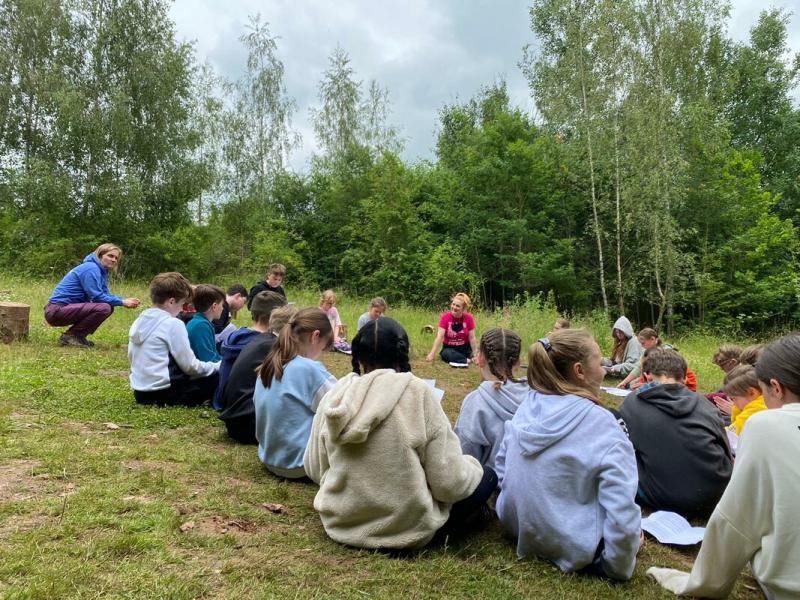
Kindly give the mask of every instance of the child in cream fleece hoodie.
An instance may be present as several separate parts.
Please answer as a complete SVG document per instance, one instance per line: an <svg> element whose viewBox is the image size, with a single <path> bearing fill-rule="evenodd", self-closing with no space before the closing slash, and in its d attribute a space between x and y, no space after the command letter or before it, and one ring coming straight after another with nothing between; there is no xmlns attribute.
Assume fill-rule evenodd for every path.
<svg viewBox="0 0 800 600"><path fill-rule="evenodd" d="M402 549L423 547L450 520L463 521L486 501L496 486L497 480L492 469L483 469L475 458L462 454L458 441L432 389L409 372L407 334L393 319L382 317L361 329L353 340L353 364L357 372L346 376L325 396L315 416L303 461L307 475L321 486L313 502L328 535L338 542L356 547ZM362 369L368 371L364 376L357 373Z"/></svg>

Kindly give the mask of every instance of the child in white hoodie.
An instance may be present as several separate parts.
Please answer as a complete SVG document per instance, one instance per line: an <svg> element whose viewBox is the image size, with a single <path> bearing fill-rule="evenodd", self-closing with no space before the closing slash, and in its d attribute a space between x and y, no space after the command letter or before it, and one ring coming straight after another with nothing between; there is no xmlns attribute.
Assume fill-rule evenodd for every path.
<svg viewBox="0 0 800 600"><path fill-rule="evenodd" d="M531 345L528 358L528 382L532 390L505 428L505 435L495 462L501 487L496 510L504 527L517 538L517 553L520 557L537 556L554 561L563 572L578 571L619 580L631 578L640 541L640 509L635 503L638 479L634 449L612 414L598 403L598 393L604 374L600 349L589 333L584 330L565 329L555 332Z"/></svg>
<svg viewBox="0 0 800 600"><path fill-rule="evenodd" d="M482 467L474 457L463 455L448 420L431 388L410 373L408 336L394 319L381 317L360 329L351 344L354 372L341 379L324 398L315 416L303 462L307 475L321 486L313 502L327 534L338 542L360 548L409 549L425 546L439 530L463 532L470 517L479 512L496 487L497 479L492 469Z"/></svg>
<svg viewBox="0 0 800 600"><path fill-rule="evenodd" d="M182 321L176 318L184 303L191 300L193 292L190 284L180 273L169 272L156 275L150 283L150 295L154 306L144 311L133 323L129 332L128 356L131 370L130 384L137 402L142 404L194 406L211 399L218 382L219 362L206 362L198 360L191 348L187 331Z"/></svg>
<svg viewBox="0 0 800 600"><path fill-rule="evenodd" d="M495 328L484 333L481 337L478 351L475 362L479 367L484 380L477 389L465 397L454 430L460 441L463 452L475 457L484 465L494 468L496 455L502 442L505 422L512 418L520 404L527 396L530 389L526 381L514 379L514 370L520 366L521 339L519 335L509 329Z"/></svg>

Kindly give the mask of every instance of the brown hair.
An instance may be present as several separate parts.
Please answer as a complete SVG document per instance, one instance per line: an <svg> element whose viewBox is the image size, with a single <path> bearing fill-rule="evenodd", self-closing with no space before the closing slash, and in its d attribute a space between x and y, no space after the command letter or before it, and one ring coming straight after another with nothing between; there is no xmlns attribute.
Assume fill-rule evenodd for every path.
<svg viewBox="0 0 800 600"><path fill-rule="evenodd" d="M151 280L149 288L150 297L153 304L162 304L166 302L171 298L175 298L176 301L191 302L193 295L193 290L191 285L185 277L177 272L167 272L158 274Z"/></svg>
<svg viewBox="0 0 800 600"><path fill-rule="evenodd" d="M648 339L658 338L658 334L655 329L651 328L644 328L638 332L638 337L642 337ZM659 345L663 342L659 338L658 345Z"/></svg>
<svg viewBox="0 0 800 600"><path fill-rule="evenodd" d="M721 368L723 363L724 364L734 360L738 365L742 352L742 348L736 345L730 344L723 344L718 348L717 352L713 355L712 362Z"/></svg>
<svg viewBox="0 0 800 600"><path fill-rule="evenodd" d="M272 312L269 319L269 329L278 335L283 328L298 311L297 307L293 305L284 305L277 308L275 308Z"/></svg>
<svg viewBox="0 0 800 600"><path fill-rule="evenodd" d="M485 332L480 338L479 351L486 360L489 371L500 381L494 382L496 390L509 380L513 380L513 368L519 361L521 349L521 338L517 333L511 330L502 328L494 328Z"/></svg>
<svg viewBox="0 0 800 600"><path fill-rule="evenodd" d="M451 300L460 300L464 305L464 309L465 311L469 309L471 304L471 300L467 294L462 292L460 292L455 294Z"/></svg>
<svg viewBox="0 0 800 600"><path fill-rule="evenodd" d="M102 258L106 254L112 251L116 250L119 254L119 259L121 259L123 254L122 249L118 246L114 244L110 243L105 243L100 245L95 249L93 253L98 260ZM117 268L117 264L111 269L116 270Z"/></svg>
<svg viewBox="0 0 800 600"><path fill-rule="evenodd" d="M381 297L374 297L370 302L369 307L371 308L375 307L377 308L379 307L385 309L387 308L387 304L385 300Z"/></svg>
<svg viewBox="0 0 800 600"><path fill-rule="evenodd" d="M269 323L270 316L274 309L286 305L287 301L285 297L275 292L265 290L255 295L252 300L250 310L253 321L265 324Z"/></svg>
<svg viewBox="0 0 800 600"><path fill-rule="evenodd" d="M723 392L729 396L744 396L752 389L760 390L755 368L751 365L747 364L743 364L735 367L726 374L723 385Z"/></svg>
<svg viewBox="0 0 800 600"><path fill-rule="evenodd" d="M749 346L742 351L738 359L740 364L744 364L752 366L756 365L762 354L765 347L764 344L755 344L750 346Z"/></svg>
<svg viewBox="0 0 800 600"><path fill-rule="evenodd" d="M225 291L216 285L208 284L198 284L194 290L193 303L195 309L198 313L202 313L211 308L214 303L223 302L225 299Z"/></svg>
<svg viewBox="0 0 800 600"><path fill-rule="evenodd" d="M654 375L671 377L675 379L685 379L688 367L686 361L679 353L672 349L654 347L646 352L642 364L642 372Z"/></svg>
<svg viewBox="0 0 800 600"><path fill-rule="evenodd" d="M562 329L569 329L571 326L571 321L565 318L557 318L555 321L555 325Z"/></svg>
<svg viewBox="0 0 800 600"><path fill-rule="evenodd" d="M319 331L321 338L331 341L333 334L329 320L325 312L318 308L305 308L296 313L281 330L275 343L259 369L258 373L263 385L269 389L274 378L280 382L286 366L289 362L299 355L301 345L308 340L314 331Z"/></svg>
<svg viewBox="0 0 800 600"><path fill-rule="evenodd" d="M572 382L570 376L574 364L579 363L585 364L591 353L594 340L591 334L584 329L566 329L557 331L530 346L528 356L527 380L530 387L544 394L557 395L578 395L600 405L598 391Z"/></svg>
<svg viewBox="0 0 800 600"><path fill-rule="evenodd" d="M796 395L800 396L800 334L793 333L767 345L764 349L758 362L755 366L757 377L762 383L769 384L773 378Z"/></svg>
<svg viewBox="0 0 800 600"><path fill-rule="evenodd" d="M621 341L615 334L614 338L614 342L610 358L611 358L612 362L617 363L621 362L623 360L629 339L625 335ZM616 331L622 331L615 328Z"/></svg>
<svg viewBox="0 0 800 600"><path fill-rule="evenodd" d="M276 275L285 276L286 272L286 268L283 264L277 263L273 263L268 267L266 275L272 274Z"/></svg>

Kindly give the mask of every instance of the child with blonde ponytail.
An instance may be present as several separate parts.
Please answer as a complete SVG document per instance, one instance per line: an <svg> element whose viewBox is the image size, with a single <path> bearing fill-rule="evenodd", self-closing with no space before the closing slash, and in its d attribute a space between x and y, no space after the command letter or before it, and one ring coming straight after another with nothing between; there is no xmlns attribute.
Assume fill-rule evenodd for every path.
<svg viewBox="0 0 800 600"><path fill-rule="evenodd" d="M628 580L632 575L640 542L640 508L634 503L638 481L634 450L612 413L599 404L599 390L604 374L601 349L586 330L564 329L532 344L528 357L528 382L532 389L511 420L506 423L504 438L496 459L496 469L500 484L497 513L504 526L517 540L517 553L520 557L537 556L554 561L564 573L578 571L617 580Z"/></svg>
<svg viewBox="0 0 800 600"><path fill-rule="evenodd" d="M274 474L288 478L304 478L303 457L308 440L314 415L323 396L337 381L317 359L332 343L333 333L328 318L324 312L317 308L308 308L299 311L282 329L276 342L259 369L254 394L256 432L259 460Z"/></svg>
<svg viewBox="0 0 800 600"><path fill-rule="evenodd" d="M514 372L520 365L521 337L510 329L494 328L484 333L481 337L475 362L480 369L483 381L478 388L465 397L455 427L455 433L459 438L463 452L475 457L484 465L494 468L496 455L502 442L505 422L513 417L522 401L526 398L530 389L526 381L515 379Z"/></svg>

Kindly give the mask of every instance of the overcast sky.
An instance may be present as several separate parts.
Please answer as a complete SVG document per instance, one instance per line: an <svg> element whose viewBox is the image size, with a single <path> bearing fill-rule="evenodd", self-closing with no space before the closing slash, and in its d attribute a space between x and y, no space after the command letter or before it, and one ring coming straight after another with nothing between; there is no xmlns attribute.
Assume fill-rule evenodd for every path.
<svg viewBox="0 0 800 600"><path fill-rule="evenodd" d="M231 80L238 79L246 66L246 54L238 38L244 31L249 15L260 13L278 39L278 53L285 66L287 91L296 101L298 109L293 118L293 126L302 136L302 146L295 151L290 162L296 170L305 170L309 156L315 150L313 133L309 120L309 108L317 104L317 84L327 64L327 58L338 43L348 52L358 79L366 83L373 78L389 90L391 108L390 123L399 127L405 142L404 159L433 158L438 110L445 104L470 99L482 86L504 77L514 104L532 113L536 109L518 65L524 44L536 42L529 28L528 12L529 0L407 0L399 1L339 0L335 2L318 0L175 0L170 10L180 40L193 41L199 63L207 60L218 73ZM733 0L728 34L736 40L746 40L761 10L768 6L779 6L793 13L788 28L792 52L800 52L800 0L776 0L768 4L755 0Z"/></svg>

